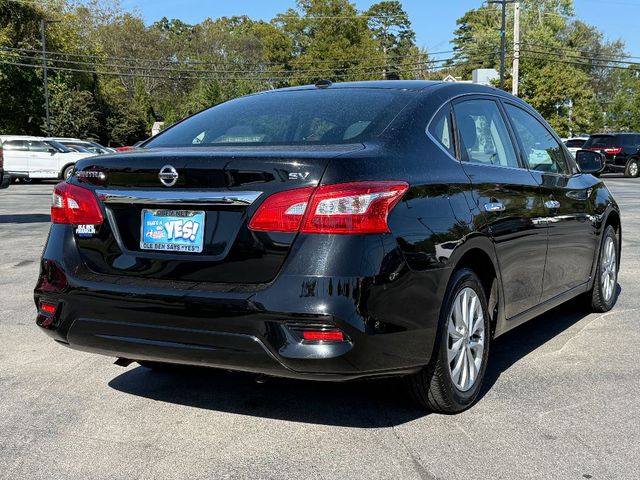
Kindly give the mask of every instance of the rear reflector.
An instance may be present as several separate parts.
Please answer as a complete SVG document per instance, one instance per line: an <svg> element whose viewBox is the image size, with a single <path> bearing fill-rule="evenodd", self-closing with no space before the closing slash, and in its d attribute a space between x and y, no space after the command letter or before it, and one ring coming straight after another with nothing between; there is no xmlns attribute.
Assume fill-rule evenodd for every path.
<svg viewBox="0 0 640 480"><path fill-rule="evenodd" d="M52 223L57 224L92 225L99 225L103 223L103 215L97 200L93 192L85 188L70 184L66 182L62 182L55 186L52 197L51 216Z"/></svg>
<svg viewBox="0 0 640 480"><path fill-rule="evenodd" d="M345 341L344 333L336 328L331 330L305 330L302 332L303 340L306 341L321 341L340 342Z"/></svg>
<svg viewBox="0 0 640 480"><path fill-rule="evenodd" d="M387 222L388 214L400 200L408 188L408 184L404 182L384 181L375 182L359 182L321 186L316 188L310 187L277 193L267 198L254 215L249 224L250 230L278 232L294 232L336 234L357 234L386 233L390 231Z"/></svg>
<svg viewBox="0 0 640 480"><path fill-rule="evenodd" d="M44 314L51 315L55 314L56 309L56 305L45 303L41 303L40 308L40 312Z"/></svg>

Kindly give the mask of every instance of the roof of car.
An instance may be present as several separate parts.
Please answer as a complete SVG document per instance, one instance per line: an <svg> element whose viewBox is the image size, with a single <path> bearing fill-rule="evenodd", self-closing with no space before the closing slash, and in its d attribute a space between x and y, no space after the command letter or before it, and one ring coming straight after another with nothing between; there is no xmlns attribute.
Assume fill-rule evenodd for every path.
<svg viewBox="0 0 640 480"><path fill-rule="evenodd" d="M610 136L629 135L640 135L640 132L610 132L606 133L601 133L590 135L593 136Z"/></svg>
<svg viewBox="0 0 640 480"><path fill-rule="evenodd" d="M0 140L4 142L6 141L13 140L36 140L41 141L47 139L44 137L37 136L19 135L0 135Z"/></svg>
<svg viewBox="0 0 640 480"><path fill-rule="evenodd" d="M318 90L339 89L386 89L401 90L419 92L436 88L456 90L472 93L474 92L481 93L507 93L492 87L470 83L438 81L424 80L374 80L372 81L337 82L333 83L329 82L289 87L259 92L256 94L318 89Z"/></svg>

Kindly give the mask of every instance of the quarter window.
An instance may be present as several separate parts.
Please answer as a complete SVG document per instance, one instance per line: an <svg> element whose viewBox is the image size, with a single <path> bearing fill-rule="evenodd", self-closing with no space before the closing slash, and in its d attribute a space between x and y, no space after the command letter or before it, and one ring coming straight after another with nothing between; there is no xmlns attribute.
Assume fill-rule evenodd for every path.
<svg viewBox="0 0 640 480"><path fill-rule="evenodd" d="M27 142L20 140L11 140L7 141L2 144L2 148L7 151L26 151L28 150L28 146Z"/></svg>
<svg viewBox="0 0 640 480"><path fill-rule="evenodd" d="M462 161L516 168L519 167L514 147L497 104L492 100L479 99L465 101L454 105L454 110L457 130L460 141L460 152Z"/></svg>
<svg viewBox="0 0 640 480"><path fill-rule="evenodd" d="M522 109L507 103L506 107L507 113L511 120L514 128L522 144L530 169L545 172L564 174L568 174L569 170L565 156L562 148L547 128L533 116Z"/></svg>
<svg viewBox="0 0 640 480"><path fill-rule="evenodd" d="M451 127L451 119L450 108L445 107L440 110L433 119L429 127L429 132L433 138L453 156L455 155L454 151L452 130Z"/></svg>

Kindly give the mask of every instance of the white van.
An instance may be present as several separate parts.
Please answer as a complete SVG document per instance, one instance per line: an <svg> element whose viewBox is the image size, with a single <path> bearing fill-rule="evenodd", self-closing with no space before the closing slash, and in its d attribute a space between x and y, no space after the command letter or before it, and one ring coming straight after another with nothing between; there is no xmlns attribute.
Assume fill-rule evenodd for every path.
<svg viewBox="0 0 640 480"><path fill-rule="evenodd" d="M78 153L57 142L43 137L27 136L0 136L4 157L4 171L9 173L12 179L19 179L24 182L28 182L34 179L64 179L71 175L76 161L95 155L91 153Z"/></svg>

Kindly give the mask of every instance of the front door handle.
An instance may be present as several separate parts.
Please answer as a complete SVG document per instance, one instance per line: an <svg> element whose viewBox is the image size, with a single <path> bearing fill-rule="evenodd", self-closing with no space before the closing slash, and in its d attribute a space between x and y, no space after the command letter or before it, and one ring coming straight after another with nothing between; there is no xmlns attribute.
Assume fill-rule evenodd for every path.
<svg viewBox="0 0 640 480"><path fill-rule="evenodd" d="M506 208L504 204L500 202L489 202L491 203L487 203L484 205L485 211L490 212L501 212L505 210Z"/></svg>
<svg viewBox="0 0 640 480"><path fill-rule="evenodd" d="M546 208L551 209L556 209L560 208L560 202L559 202L555 200L546 200L544 204Z"/></svg>

